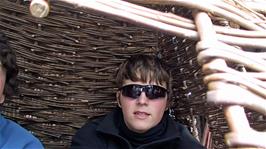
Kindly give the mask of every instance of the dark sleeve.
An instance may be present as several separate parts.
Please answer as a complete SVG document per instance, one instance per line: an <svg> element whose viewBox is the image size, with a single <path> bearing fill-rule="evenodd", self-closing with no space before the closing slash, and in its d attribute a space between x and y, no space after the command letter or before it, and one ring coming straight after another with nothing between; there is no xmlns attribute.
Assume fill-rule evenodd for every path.
<svg viewBox="0 0 266 149"><path fill-rule="evenodd" d="M93 122L87 122L82 128L78 130L76 134L73 136L70 149L80 149L97 148L103 148L104 144L103 138L100 137L96 130L97 126L97 123Z"/></svg>
<svg viewBox="0 0 266 149"><path fill-rule="evenodd" d="M181 130L180 129L181 135L181 139L180 137L182 144L183 147L181 148L197 149L206 149L195 137L191 135L191 134L186 127L182 125L180 128Z"/></svg>

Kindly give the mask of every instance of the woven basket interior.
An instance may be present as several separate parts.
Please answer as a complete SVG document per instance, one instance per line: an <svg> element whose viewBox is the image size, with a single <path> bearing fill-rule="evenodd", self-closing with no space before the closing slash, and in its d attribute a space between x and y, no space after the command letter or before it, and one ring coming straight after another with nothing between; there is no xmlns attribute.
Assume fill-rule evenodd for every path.
<svg viewBox="0 0 266 149"><path fill-rule="evenodd" d="M119 65L123 60L131 55L142 53L145 54L155 54L159 56L167 63L171 66L173 78L173 97L174 101L171 109L172 115L177 120L187 125L194 136L200 139L202 134L202 127L200 122L208 120L213 134L213 138L214 148L225 148L223 139L223 135L228 129L221 108L208 105L205 101L206 86L203 83L201 70L196 58L197 54L195 50L195 42L188 39L184 39L142 26L135 25L109 17L104 17L94 12L82 9L56 1L51 6L51 11L48 17L42 19L31 16L29 12L29 2L21 0L2 0L0 4L0 31L5 33L9 37L10 46L16 51L17 61L19 68L19 94L5 101L3 113L7 117L16 121L29 130L41 140L47 148L68 148L72 137L78 128L80 128L88 119L106 114L116 106L114 75ZM187 17L191 17L190 10L181 7L174 12ZM164 11L170 11L172 7L162 7L157 9Z"/></svg>

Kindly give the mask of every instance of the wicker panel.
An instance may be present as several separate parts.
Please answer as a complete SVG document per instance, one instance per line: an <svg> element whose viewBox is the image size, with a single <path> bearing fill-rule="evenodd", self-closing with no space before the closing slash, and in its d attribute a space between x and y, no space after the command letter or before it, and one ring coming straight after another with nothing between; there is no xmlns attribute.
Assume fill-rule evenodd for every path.
<svg viewBox="0 0 266 149"><path fill-rule="evenodd" d="M6 33L10 40L11 47L15 49L18 58L17 59L20 71L19 76L20 88L20 95L11 99L7 99L4 106L4 114L10 118L15 120L33 132L45 144L46 148L68 148L72 136L80 126L84 124L87 119L96 116L102 115L109 111L116 105L114 92L115 92L113 76L118 66L124 58L137 53L152 53L157 52L157 32L144 28L128 24L108 18L102 17L91 12L87 12L64 4L55 2L49 17L44 19L38 19L31 16L28 10L28 3L22 1L7 1L5 0L0 2L0 27L1 31Z"/></svg>

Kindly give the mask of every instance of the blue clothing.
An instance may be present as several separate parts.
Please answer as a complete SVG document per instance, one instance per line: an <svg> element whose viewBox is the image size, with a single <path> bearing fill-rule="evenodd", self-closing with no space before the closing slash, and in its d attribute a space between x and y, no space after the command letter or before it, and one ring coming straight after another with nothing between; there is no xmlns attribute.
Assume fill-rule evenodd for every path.
<svg viewBox="0 0 266 149"><path fill-rule="evenodd" d="M0 114L0 149L42 149L44 148L40 141L35 137L28 131L22 127L18 124L10 120L5 118Z"/></svg>

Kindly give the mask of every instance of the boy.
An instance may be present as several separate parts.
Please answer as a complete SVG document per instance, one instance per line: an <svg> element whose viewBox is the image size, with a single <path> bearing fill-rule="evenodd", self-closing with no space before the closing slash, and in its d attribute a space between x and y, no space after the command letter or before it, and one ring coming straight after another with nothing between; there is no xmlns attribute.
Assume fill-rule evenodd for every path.
<svg viewBox="0 0 266 149"><path fill-rule="evenodd" d="M76 149L94 148L105 149L109 148L116 149L150 148L171 149L199 149L204 148L197 140L193 138L187 129L182 125L172 120L167 111L170 104L171 80L170 76L159 59L153 56L145 55L135 55L130 58L121 65L116 77L116 81L118 88L116 95L118 106L117 108L106 116L87 123L79 130L73 138L71 148Z"/></svg>

